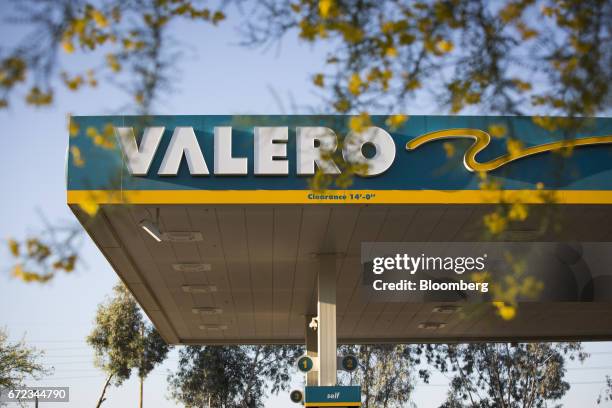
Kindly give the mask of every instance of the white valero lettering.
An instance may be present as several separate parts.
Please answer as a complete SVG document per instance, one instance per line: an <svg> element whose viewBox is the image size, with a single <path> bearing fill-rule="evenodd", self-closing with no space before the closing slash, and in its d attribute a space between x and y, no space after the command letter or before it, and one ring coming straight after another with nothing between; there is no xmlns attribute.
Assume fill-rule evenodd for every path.
<svg viewBox="0 0 612 408"><path fill-rule="evenodd" d="M350 163L365 164L364 169L357 169L356 174L363 177L379 175L388 169L394 161L396 152L395 143L390 134L378 127L371 127L360 133L351 132L346 138L342 151L343 159ZM338 148L337 137L333 130L326 127L296 127L296 174L301 175L314 175L317 167L327 174L340 174L341 171L333 159L325 158L323 154L333 154ZM287 158L288 127L254 127L254 175L289 175L289 166ZM170 141L157 174L164 176L177 176L183 158L185 156L190 174L196 176L209 175L209 171L193 127L176 127ZM139 145L132 127L116 127L115 129L130 173L135 176L146 176L161 142L165 127L146 127ZM248 159L244 157L232 157L232 128L228 126L214 127L214 175L248 175ZM372 157L366 157L361 149L368 144L372 145L376 152Z"/></svg>
<svg viewBox="0 0 612 408"><path fill-rule="evenodd" d="M362 163L366 165L363 169L356 169L355 173L361 176L373 176L381 174L385 171L393 164L396 153L396 149L394 141L390 134L384 130L378 127L370 127L359 133L350 132L346 138L343 148L343 156L346 161L352 163ZM374 157L368 158L363 154L362 147L367 144L372 144L376 151Z"/></svg>
<svg viewBox="0 0 612 408"><path fill-rule="evenodd" d="M247 175L247 158L236 158L232 157L232 127L214 127L214 173L221 175Z"/></svg>
<svg viewBox="0 0 612 408"><path fill-rule="evenodd" d="M288 127L254 127L254 171L256 175L288 175L288 162L285 160L278 160L278 159L287 157L287 153Z"/></svg>
<svg viewBox="0 0 612 408"><path fill-rule="evenodd" d="M322 158L323 153L331 154L335 152L337 148L337 137L333 130L326 127L296 127L297 147L297 174L302 175L315 175L315 164L322 170L324 174L340 174L340 170L333 160ZM314 145L317 140L319 142L319 146Z"/></svg>
<svg viewBox="0 0 612 408"><path fill-rule="evenodd" d="M115 130L121 145L124 155L127 159L127 167L132 175L143 176L147 174L164 132L165 127L150 127L145 129L139 146L137 146L133 128L129 127L117 127Z"/></svg>
<svg viewBox="0 0 612 408"><path fill-rule="evenodd" d="M201 150L194 131L192 127L176 127L159 170L157 174L166 176L177 175L183 154L186 158L189 170L191 175L209 175L208 169Z"/></svg>

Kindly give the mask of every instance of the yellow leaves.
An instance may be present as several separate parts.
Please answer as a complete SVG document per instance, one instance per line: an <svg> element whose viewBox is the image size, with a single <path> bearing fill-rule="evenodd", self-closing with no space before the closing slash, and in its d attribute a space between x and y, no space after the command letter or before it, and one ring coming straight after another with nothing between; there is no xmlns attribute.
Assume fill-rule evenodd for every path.
<svg viewBox="0 0 612 408"><path fill-rule="evenodd" d="M517 78L515 78L511 80L513 84L519 91L523 92L525 91L529 91L532 89L532 85Z"/></svg>
<svg viewBox="0 0 612 408"><path fill-rule="evenodd" d="M113 72L119 72L121 69L121 65L118 60L117 56L111 53L110 53L106 55L106 60L107 64Z"/></svg>
<svg viewBox="0 0 612 408"><path fill-rule="evenodd" d="M477 92L469 92L465 95L464 99L466 103L471 104L476 104L480 102L481 100L481 94Z"/></svg>
<svg viewBox="0 0 612 408"><path fill-rule="evenodd" d="M91 17L99 28L106 28L108 25L108 21L105 15L100 11L96 9L93 9L91 13Z"/></svg>
<svg viewBox="0 0 612 408"><path fill-rule="evenodd" d="M4 108L8 107L8 103L7 99L3 98L0 98L0 109L4 109Z"/></svg>
<svg viewBox="0 0 612 408"><path fill-rule="evenodd" d="M363 83L358 73L353 73L350 78L348 82L348 89L350 93L356 96L360 94L362 89Z"/></svg>
<svg viewBox="0 0 612 408"><path fill-rule="evenodd" d="M383 90L383 91L387 91L389 86L389 82L393 76L393 71L386 69L382 71L377 67L373 67L368 73L365 80L369 83L372 82L379 82Z"/></svg>
<svg viewBox="0 0 612 408"><path fill-rule="evenodd" d="M8 57L1 62L0 69L0 85L6 88L10 88L18 82L23 82L26 78L26 71L27 67L26 63L22 58L18 57Z"/></svg>
<svg viewBox="0 0 612 408"><path fill-rule="evenodd" d="M539 34L538 31L529 27L525 24L521 22L516 25L518 30L521 35L521 38L526 41L536 37Z"/></svg>
<svg viewBox="0 0 612 408"><path fill-rule="evenodd" d="M88 70L87 73L87 83L92 87L96 87L98 83L95 77L95 74L93 70Z"/></svg>
<svg viewBox="0 0 612 408"><path fill-rule="evenodd" d="M74 45L71 40L66 40L62 41L61 45L64 51L69 54L73 53L75 50L75 49Z"/></svg>
<svg viewBox="0 0 612 408"><path fill-rule="evenodd" d="M391 58L397 57L398 53L397 49L394 46L390 45L385 49L385 53L384 53L386 57Z"/></svg>
<svg viewBox="0 0 612 408"><path fill-rule="evenodd" d="M508 23L520 17L523 11L523 8L520 3L514 2L510 2L500 11L499 15L501 19L504 23Z"/></svg>
<svg viewBox="0 0 612 408"><path fill-rule="evenodd" d="M421 88L421 84L420 81L415 78L412 78L406 81L404 86L406 90L413 90Z"/></svg>
<svg viewBox="0 0 612 408"><path fill-rule="evenodd" d="M37 86L33 86L26 97L26 102L31 105L37 106L41 106L50 105L53 100L53 91L45 92L41 91Z"/></svg>
<svg viewBox="0 0 612 408"><path fill-rule="evenodd" d="M299 4L295 3L291 3L290 6L291 10L295 13L300 13L301 9L301 6Z"/></svg>
<svg viewBox="0 0 612 408"><path fill-rule="evenodd" d="M62 270L69 273L73 271L74 270L77 258L76 255L71 255L57 261L52 264L52 267L57 270Z"/></svg>
<svg viewBox="0 0 612 408"><path fill-rule="evenodd" d="M454 49L454 45L451 41L443 39L436 42L436 50L441 54L449 53L450 52Z"/></svg>
<svg viewBox="0 0 612 408"><path fill-rule="evenodd" d="M510 220L517 221L524 221L528 216L528 210L526 205L522 203L518 202L512 204L508 213L508 217Z"/></svg>
<svg viewBox="0 0 612 408"><path fill-rule="evenodd" d="M319 0L319 2L318 7L320 16L325 19L331 17L332 13L332 11L335 5L335 1L333 0Z"/></svg>
<svg viewBox="0 0 612 408"><path fill-rule="evenodd" d="M513 305L507 304L501 301L492 302L497 311L497 314L504 320L512 320L516 315L517 311L517 307Z"/></svg>
<svg viewBox="0 0 612 408"><path fill-rule="evenodd" d="M556 130L557 126L553 118L550 117L536 116L532 118L533 123L551 132Z"/></svg>
<svg viewBox="0 0 612 408"><path fill-rule="evenodd" d="M313 24L306 19L304 19L299 22L300 33L299 36L304 39L308 41L314 41L318 33L317 26Z"/></svg>
<svg viewBox="0 0 612 408"><path fill-rule="evenodd" d="M361 112L358 116L354 116L350 118L349 123L349 127L353 132L360 133L364 130L371 125L371 121L370 116L365 112Z"/></svg>
<svg viewBox="0 0 612 408"><path fill-rule="evenodd" d="M8 241L8 245L10 253L15 257L17 257L20 255L20 251L19 244L16 240L13 239L9 239Z"/></svg>
<svg viewBox="0 0 612 408"><path fill-rule="evenodd" d="M385 124L391 128L391 130L395 130L402 126L408 119L408 115L399 114L395 114L397 115L390 115L386 120Z"/></svg>
<svg viewBox="0 0 612 408"><path fill-rule="evenodd" d="M40 262L44 260L52 254L49 247L36 238L31 238L26 241L26 250L28 256L35 259Z"/></svg>
<svg viewBox="0 0 612 408"><path fill-rule="evenodd" d="M509 138L506 143L506 146L509 154L511 158L514 157L520 156L521 153L523 149L523 144L520 140L516 139Z"/></svg>
<svg viewBox="0 0 612 408"><path fill-rule="evenodd" d="M313 76L313 83L317 86L322 88L323 86L324 88L324 78L323 74L319 73Z"/></svg>
<svg viewBox="0 0 612 408"><path fill-rule="evenodd" d="M506 229L507 225L507 221L505 217L499 212L494 212L485 215L483 219L485 225L490 233L494 235L497 235L501 233Z"/></svg>
<svg viewBox="0 0 612 408"><path fill-rule="evenodd" d="M142 105L144 104L144 94L141 92L137 92L134 97L137 104Z"/></svg>
<svg viewBox="0 0 612 408"><path fill-rule="evenodd" d="M454 145L450 142L444 142L443 145L442 145L445 152L447 158L450 158L454 156L455 154L455 149Z"/></svg>
<svg viewBox="0 0 612 408"><path fill-rule="evenodd" d="M347 99L343 98L334 103L334 107L338 112L343 113L349 111L350 107L350 103Z"/></svg>
<svg viewBox="0 0 612 408"><path fill-rule="evenodd" d="M87 136L92 139L93 143L97 146L108 149L112 149L115 148L115 141L114 128L112 124L106 124L101 134L96 127L88 127L86 131Z"/></svg>
<svg viewBox="0 0 612 408"><path fill-rule="evenodd" d="M224 13L220 11L215 11L213 14L211 21L215 25L224 20L225 20L226 17Z"/></svg>
<svg viewBox="0 0 612 408"><path fill-rule="evenodd" d="M581 41L577 38L575 36L571 36L570 39L570 43L575 50L579 53L584 54L588 53L591 50L592 46L590 43Z"/></svg>
<svg viewBox="0 0 612 408"><path fill-rule="evenodd" d="M33 282L44 283L49 281L53 276L53 274L40 274L32 272L26 271L21 264L18 264L13 267L12 274L14 277L19 279L25 282Z"/></svg>
<svg viewBox="0 0 612 408"><path fill-rule="evenodd" d="M68 119L68 130L69 134L71 137L75 137L78 133L80 129L79 125L74 121L69 118Z"/></svg>
<svg viewBox="0 0 612 408"><path fill-rule="evenodd" d="M91 217L95 216L97 213L99 209L99 204L92 198L83 201L79 203L79 207L86 213Z"/></svg>
<svg viewBox="0 0 612 408"><path fill-rule="evenodd" d="M144 22L150 27L154 29L158 29L162 27L168 23L169 19L168 15L154 16L152 14L146 13L143 17Z"/></svg>
<svg viewBox="0 0 612 408"><path fill-rule="evenodd" d="M64 72L61 75L65 85L71 90L74 91L78 90L83 83L84 81L82 76L78 75L74 77L70 78L68 74Z"/></svg>
<svg viewBox="0 0 612 408"><path fill-rule="evenodd" d="M338 29L346 42L354 44L359 42L363 40L364 36L364 32L360 27L344 22L338 24Z"/></svg>
<svg viewBox="0 0 612 408"><path fill-rule="evenodd" d="M82 157L80 149L76 146L72 146L70 149L70 153L72 158L73 164L77 167L83 167L85 163Z"/></svg>
<svg viewBox="0 0 612 408"><path fill-rule="evenodd" d="M416 39L417 38L413 35L406 33L401 33L399 37L399 43L402 45L409 45L413 44Z"/></svg>
<svg viewBox="0 0 612 408"><path fill-rule="evenodd" d="M488 133L494 138L501 138L505 136L507 132L507 131L506 127L502 124L496 125L498 124L493 124L488 127Z"/></svg>

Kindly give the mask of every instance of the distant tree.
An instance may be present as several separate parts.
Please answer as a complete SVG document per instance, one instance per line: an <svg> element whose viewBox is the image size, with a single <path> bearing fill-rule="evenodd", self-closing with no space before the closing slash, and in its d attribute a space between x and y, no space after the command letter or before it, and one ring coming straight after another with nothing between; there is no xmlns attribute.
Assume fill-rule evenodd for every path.
<svg viewBox="0 0 612 408"><path fill-rule="evenodd" d="M49 373L50 369L44 367L39 361L43 353L33 348L27 346L23 340L16 342L10 342L8 339L8 334L5 329L0 329L0 388L12 388L24 386L24 381L29 378L38 379L42 376Z"/></svg>
<svg viewBox="0 0 612 408"><path fill-rule="evenodd" d="M359 368L352 373L340 373L340 380L344 383L349 382L361 385L362 389L363 407L368 408L394 408L405 407L410 401L415 381L414 368L418 362L416 352L417 348L405 345L372 345L344 346L339 349L342 355L353 354L358 358Z"/></svg>
<svg viewBox="0 0 612 408"><path fill-rule="evenodd" d="M268 391L274 393L287 388L296 359L301 353L301 348L296 346L287 346L257 345L255 346L187 346L179 351L179 364L176 372L171 374L168 379L172 398L187 407L250 408L262 407Z"/></svg>
<svg viewBox="0 0 612 408"><path fill-rule="evenodd" d="M600 394L597 399L597 403L600 404L604 401L612 401L612 377L608 376L606 376L605 386L603 390L600 393Z"/></svg>
<svg viewBox="0 0 612 408"><path fill-rule="evenodd" d="M118 387L131 376L132 370L136 369L140 380L139 399L139 407L143 407L143 388L144 380L155 367L165 360L169 347L163 340L155 328L144 320L140 307L127 289L121 282L113 288L114 296L98 306L95 327L87 338L87 342L92 346L95 352L95 364L108 375L96 406L99 407L106 400L105 395L108 387L112 382Z"/></svg>
<svg viewBox="0 0 612 408"><path fill-rule="evenodd" d="M446 375L452 375L447 400L439 407L444 408L536 408L547 407L549 402L560 400L570 388L570 384L564 380L567 359L582 361L588 356L579 343L532 343L511 345L507 343L476 343L452 345L423 345L428 363Z"/></svg>

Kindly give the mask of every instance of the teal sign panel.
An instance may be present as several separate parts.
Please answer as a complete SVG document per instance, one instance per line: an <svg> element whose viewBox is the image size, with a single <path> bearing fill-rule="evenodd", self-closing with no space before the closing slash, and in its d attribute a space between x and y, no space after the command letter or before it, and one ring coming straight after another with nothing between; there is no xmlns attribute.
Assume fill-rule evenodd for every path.
<svg viewBox="0 0 612 408"><path fill-rule="evenodd" d="M361 386L306 386L305 391L305 406L361 406Z"/></svg>

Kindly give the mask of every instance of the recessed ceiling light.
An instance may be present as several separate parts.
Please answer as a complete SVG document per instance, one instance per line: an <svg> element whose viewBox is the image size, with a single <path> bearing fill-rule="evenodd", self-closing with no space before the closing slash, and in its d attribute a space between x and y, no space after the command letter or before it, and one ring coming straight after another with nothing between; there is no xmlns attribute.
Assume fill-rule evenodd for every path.
<svg viewBox="0 0 612 408"><path fill-rule="evenodd" d="M224 324L203 324L205 325L201 325L198 327L202 330L216 330L220 331L223 330L227 330L228 326Z"/></svg>
<svg viewBox="0 0 612 408"><path fill-rule="evenodd" d="M180 272L203 272L211 270L211 265L202 263L176 263L172 265L173 270Z"/></svg>
<svg viewBox="0 0 612 408"><path fill-rule="evenodd" d="M224 313L222 312L224 311L220 308L210 307L203 307L199 308L192 308L192 313L196 314L209 315L216 315Z"/></svg>
<svg viewBox="0 0 612 408"><path fill-rule="evenodd" d="M422 322L418 324L418 328L421 329L430 330L434 330L446 327L446 323L438 322Z"/></svg>
<svg viewBox="0 0 612 408"><path fill-rule="evenodd" d="M217 292L217 287L214 285L183 285L182 288L183 292L188 293L206 293Z"/></svg>
<svg viewBox="0 0 612 408"><path fill-rule="evenodd" d="M462 310L462 306L452 305L442 305L440 306L434 307L433 312L443 314L452 314L458 312Z"/></svg>
<svg viewBox="0 0 612 408"><path fill-rule="evenodd" d="M164 241L175 242L179 243L180 242L194 242L203 241L203 237L202 233L198 232L187 232L175 231L173 232L164 232L161 236Z"/></svg>

